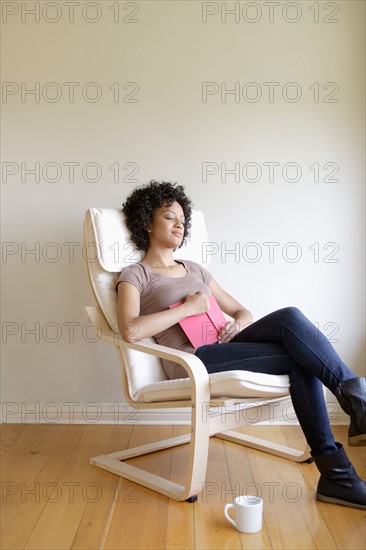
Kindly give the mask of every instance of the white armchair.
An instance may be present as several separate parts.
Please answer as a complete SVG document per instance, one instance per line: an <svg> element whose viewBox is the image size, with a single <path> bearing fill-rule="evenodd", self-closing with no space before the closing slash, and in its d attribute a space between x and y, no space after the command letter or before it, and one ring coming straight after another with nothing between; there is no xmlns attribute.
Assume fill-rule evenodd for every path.
<svg viewBox="0 0 366 550"><path fill-rule="evenodd" d="M231 371L209 375L200 359L194 355L159 345L151 338L134 343L127 343L119 336L117 321L117 296L115 285L119 274L124 267L142 258L129 239L122 210L90 207L86 213L84 225L84 247L88 277L96 305L86 309L90 321L97 325L103 341L115 346L121 366L123 391L128 401L140 409L182 408L187 406L191 412L191 428L189 434L106 455L91 458L90 463L178 500L194 500L204 487L208 455L209 437L214 436L261 450L299 462L305 461L310 457L308 445L301 451L242 434L234 430L244 425L253 423L250 412L260 409L260 422L270 420L276 402L289 401L289 379L287 375L280 376L254 373L246 371ZM190 451L185 485L181 485L141 469L125 461L130 458L183 444L190 444ZM187 258L202 264L202 243L209 241L202 212L194 211L192 217L192 237L189 243L175 253L177 258ZM188 379L168 380L161 363L161 357L181 364L188 373Z"/></svg>

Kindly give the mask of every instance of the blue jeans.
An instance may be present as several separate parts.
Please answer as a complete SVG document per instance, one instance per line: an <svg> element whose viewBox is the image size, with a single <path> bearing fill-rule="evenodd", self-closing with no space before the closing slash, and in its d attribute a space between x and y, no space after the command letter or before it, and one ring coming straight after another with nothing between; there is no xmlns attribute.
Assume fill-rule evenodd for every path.
<svg viewBox="0 0 366 550"><path fill-rule="evenodd" d="M342 361L328 340L297 308L287 307L274 312L253 323L239 333L228 343L204 345L198 348L195 353L202 361L209 373L233 370L245 370L270 374L288 374L290 379L290 392L294 409L302 429L313 454L330 454L338 451L331 429L322 388L322 383L333 393L339 384L356 376Z"/></svg>

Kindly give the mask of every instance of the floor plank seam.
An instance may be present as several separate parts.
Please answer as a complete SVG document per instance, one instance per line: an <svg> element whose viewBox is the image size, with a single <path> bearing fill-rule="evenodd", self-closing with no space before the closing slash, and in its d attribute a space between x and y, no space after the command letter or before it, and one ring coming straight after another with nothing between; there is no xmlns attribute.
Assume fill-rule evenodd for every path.
<svg viewBox="0 0 366 550"><path fill-rule="evenodd" d="M121 483L124 479L120 477L116 488L116 492L114 495L113 501L111 506L101 538L100 543L100 545L98 545L98 550L103 550L107 538L110 525L112 521L117 501L118 503L119 501L120 487Z"/></svg>

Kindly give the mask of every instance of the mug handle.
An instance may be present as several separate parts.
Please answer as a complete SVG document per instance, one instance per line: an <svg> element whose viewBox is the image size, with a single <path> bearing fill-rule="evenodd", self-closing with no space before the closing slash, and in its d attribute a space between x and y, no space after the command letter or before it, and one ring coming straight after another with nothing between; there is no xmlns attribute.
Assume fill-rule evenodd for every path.
<svg viewBox="0 0 366 550"><path fill-rule="evenodd" d="M231 524L235 527L236 527L236 524L234 520L229 516L228 511L230 508L234 508L234 505L230 503L231 504L226 504L224 508L224 512L225 516Z"/></svg>

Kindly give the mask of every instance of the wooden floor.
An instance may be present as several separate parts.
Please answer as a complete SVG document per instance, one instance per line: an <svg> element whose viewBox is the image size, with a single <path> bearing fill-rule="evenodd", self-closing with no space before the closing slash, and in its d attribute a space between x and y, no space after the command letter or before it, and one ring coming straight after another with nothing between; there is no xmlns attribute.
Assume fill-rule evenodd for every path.
<svg viewBox="0 0 366 550"><path fill-rule="evenodd" d="M1 425L2 439L1 457L2 485L2 549L155 549L325 549L364 550L366 546L365 512L341 506L317 503L314 498L318 476L315 464L296 464L270 455L211 438L208 471L202 493L194 504L177 502L88 464L90 457L184 432L185 427L90 425ZM264 503L263 530L257 534L247 535L238 533L224 518L222 507L243 492L262 496ZM186 446L134 460L155 472L180 482L185 474ZM256 426L255 433L281 443L295 445L301 440L300 429L295 426ZM345 448L361 477L366 478L366 448ZM347 427L338 427L333 430L339 441L345 442Z"/></svg>

